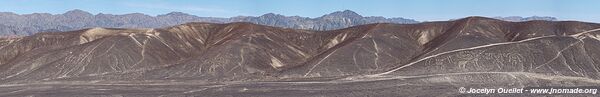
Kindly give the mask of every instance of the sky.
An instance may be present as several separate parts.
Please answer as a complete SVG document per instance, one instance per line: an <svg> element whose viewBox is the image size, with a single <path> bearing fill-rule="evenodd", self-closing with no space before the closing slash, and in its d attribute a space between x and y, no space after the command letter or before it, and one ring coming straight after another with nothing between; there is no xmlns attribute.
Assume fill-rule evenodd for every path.
<svg viewBox="0 0 600 97"><path fill-rule="evenodd" d="M372 16L399 17L413 19L420 21L436 21L460 18L471 16L484 16L488 17L501 16L549 16L556 17L561 20L574 20L600 23L600 0L0 0L0 12L13 12L18 14L45 13L60 14L73 9L78 9L90 12L94 14L100 13L109 14L142 13L150 15L158 15L176 11L204 17L223 17L246 16L259 16L268 13L273 13L291 16L318 17L335 11L352 10L364 16Z"/></svg>

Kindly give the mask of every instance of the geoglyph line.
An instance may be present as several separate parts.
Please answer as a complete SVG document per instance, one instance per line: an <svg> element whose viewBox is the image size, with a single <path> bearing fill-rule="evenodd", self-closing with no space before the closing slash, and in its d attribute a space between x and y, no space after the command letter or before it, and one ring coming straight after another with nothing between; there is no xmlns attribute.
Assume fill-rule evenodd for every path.
<svg viewBox="0 0 600 97"><path fill-rule="evenodd" d="M496 43L479 46L472 47L468 48L458 49L450 51L440 53L422 58L416 61L412 62L400 67L381 73L370 75L366 75L369 76L373 76L371 77L380 76L391 73L406 67L411 66L422 61L435 57L446 54L451 53L462 51L471 50L482 48L495 46L502 45L507 45L512 44L525 42L539 39L544 38L550 37L554 37L557 35L550 35L548 36L543 36L531 38L519 41L513 42L508 42ZM583 34L596 31L600 31L600 28L596 28L596 29L589 30L578 33L578 34L572 35L570 36L575 38Z"/></svg>

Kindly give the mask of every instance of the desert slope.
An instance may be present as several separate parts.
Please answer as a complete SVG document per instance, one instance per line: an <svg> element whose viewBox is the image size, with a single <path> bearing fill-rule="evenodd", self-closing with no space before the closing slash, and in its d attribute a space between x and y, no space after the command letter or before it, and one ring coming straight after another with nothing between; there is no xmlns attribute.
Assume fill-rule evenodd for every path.
<svg viewBox="0 0 600 97"><path fill-rule="evenodd" d="M7 96L23 96L27 94L42 96L49 92L55 92L54 96L77 95L78 88L82 88L80 92L91 92L92 94L81 93L82 96L103 95L147 96L151 95L192 96L207 95L222 96L226 95L239 96L274 96L288 94L300 96L304 94L316 96L354 96L377 95L383 96L410 95L419 95L423 96L442 95L452 96L463 95L456 91L457 87L466 86L488 87L581 86L598 85L600 54L599 24L569 21L561 22L540 21L518 22L510 22L481 17L469 17L453 21L430 22L415 24L398 24L380 23L356 26L338 30L320 31L290 29L243 23L216 24L212 23L189 23L170 27L151 29L92 28L60 33L39 33L28 37L4 39L0 40L0 91L19 91L0 94ZM103 90L96 89L104 89L113 90L93 94ZM49 88L26 89L40 86ZM432 94L426 91L441 91ZM129 91L127 87L138 87ZM392 91L406 91L399 94ZM159 86L166 88L152 87Z"/></svg>

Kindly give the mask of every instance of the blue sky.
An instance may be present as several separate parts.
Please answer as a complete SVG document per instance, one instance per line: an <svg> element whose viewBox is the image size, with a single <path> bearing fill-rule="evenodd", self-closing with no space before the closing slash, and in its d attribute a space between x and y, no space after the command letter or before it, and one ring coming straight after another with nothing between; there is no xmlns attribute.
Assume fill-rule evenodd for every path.
<svg viewBox="0 0 600 97"><path fill-rule="evenodd" d="M535 16L551 16L556 17L562 20L573 20L593 22L600 22L600 0L192 0L87 0L0 0L0 12L14 12L19 14L40 13L48 13L59 14L74 9L81 9L95 14L100 13L116 14L133 13L143 13L151 15L165 14L174 11L182 12L205 17L230 17L243 15L246 16L258 16L267 13L276 13L289 16L297 15L311 17L316 17L336 11L347 10L352 10L364 16L402 17L424 21L446 20L471 16Z"/></svg>

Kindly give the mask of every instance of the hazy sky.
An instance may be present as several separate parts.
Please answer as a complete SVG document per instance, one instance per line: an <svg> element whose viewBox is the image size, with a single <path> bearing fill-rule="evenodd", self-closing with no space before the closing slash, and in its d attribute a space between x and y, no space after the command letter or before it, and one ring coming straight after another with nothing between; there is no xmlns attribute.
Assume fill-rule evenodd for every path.
<svg viewBox="0 0 600 97"><path fill-rule="evenodd" d="M486 16L490 17L495 16L551 16L556 17L562 20L574 20L594 22L600 22L600 0L192 0L87 0L0 0L0 12L14 12L19 14L40 13L49 13L58 14L74 9L81 9L95 14L100 13L118 14L131 13L143 13L151 15L165 14L174 11L183 12L204 17L230 17L242 15L249 16L258 16L267 13L276 13L289 16L295 15L311 17L316 17L336 11L347 10L352 10L364 16L404 17L421 21L446 20L471 16Z"/></svg>

